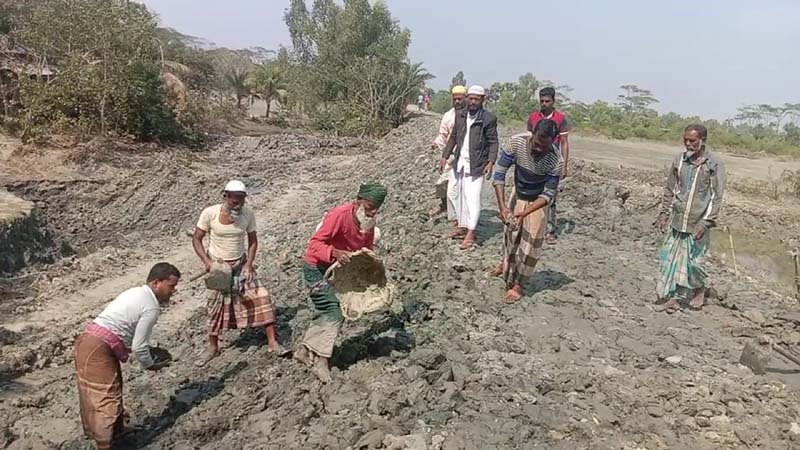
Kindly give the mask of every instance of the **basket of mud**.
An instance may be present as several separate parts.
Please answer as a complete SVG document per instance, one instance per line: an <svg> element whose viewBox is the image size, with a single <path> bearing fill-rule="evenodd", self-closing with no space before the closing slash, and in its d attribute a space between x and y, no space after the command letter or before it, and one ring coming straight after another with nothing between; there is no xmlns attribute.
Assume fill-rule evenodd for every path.
<svg viewBox="0 0 800 450"><path fill-rule="evenodd" d="M350 262L344 264L334 263L325 274L340 301L342 313L345 319L352 321L357 320L365 314L381 311L392 305L394 293L394 288L389 282L384 264L370 250L363 250L352 253Z"/></svg>

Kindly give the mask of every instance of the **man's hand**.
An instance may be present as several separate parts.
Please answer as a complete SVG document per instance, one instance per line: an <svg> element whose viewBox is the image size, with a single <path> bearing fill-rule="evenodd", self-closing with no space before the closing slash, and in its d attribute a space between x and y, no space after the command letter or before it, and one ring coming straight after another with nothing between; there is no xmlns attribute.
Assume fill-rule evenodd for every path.
<svg viewBox="0 0 800 450"><path fill-rule="evenodd" d="M656 228L662 233L666 233L669 219L670 218L666 215L661 215L656 222Z"/></svg>
<svg viewBox="0 0 800 450"><path fill-rule="evenodd" d="M490 179L492 175L494 163L492 162L488 162L484 170L484 174L488 180L489 179Z"/></svg>
<svg viewBox="0 0 800 450"><path fill-rule="evenodd" d="M332 254L333 258L341 264L345 264L349 262L351 258L351 253L343 250L333 249Z"/></svg>
<svg viewBox="0 0 800 450"><path fill-rule="evenodd" d="M242 278L248 283L252 282L254 278L254 271L252 266L250 263L246 263L242 269L241 274Z"/></svg>
<svg viewBox="0 0 800 450"><path fill-rule="evenodd" d="M512 218L512 214L509 208L504 205L499 208L499 216L501 220L504 224L510 224L510 222Z"/></svg>
<svg viewBox="0 0 800 450"><path fill-rule="evenodd" d="M561 177L563 179L568 177L568 166L566 162L565 162L562 170Z"/></svg>
<svg viewBox="0 0 800 450"><path fill-rule="evenodd" d="M702 224L697 224L694 231L693 235L695 240L699 240L702 239L706 232L706 227Z"/></svg>
<svg viewBox="0 0 800 450"><path fill-rule="evenodd" d="M439 172L442 173L443 173L447 163L447 159L443 158L441 158L439 164Z"/></svg>

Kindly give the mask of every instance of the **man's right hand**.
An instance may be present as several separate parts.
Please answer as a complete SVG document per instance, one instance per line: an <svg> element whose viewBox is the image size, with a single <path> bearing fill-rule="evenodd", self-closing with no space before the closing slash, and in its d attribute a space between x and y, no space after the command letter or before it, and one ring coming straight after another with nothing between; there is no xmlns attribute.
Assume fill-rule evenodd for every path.
<svg viewBox="0 0 800 450"><path fill-rule="evenodd" d="M344 264L349 262L351 258L351 253L343 250L334 249L332 252L332 255L335 260L341 264Z"/></svg>
<svg viewBox="0 0 800 450"><path fill-rule="evenodd" d="M509 224L512 218L512 214L510 210L505 206L501 206L499 210L499 216L501 220L504 224Z"/></svg>
<svg viewBox="0 0 800 450"><path fill-rule="evenodd" d="M670 218L666 215L661 215L663 216L660 216L656 223L656 227L660 232L665 233L667 230L669 219Z"/></svg>
<svg viewBox="0 0 800 450"><path fill-rule="evenodd" d="M212 262L210 261L205 261L204 264L206 273L209 273L211 270L212 266Z"/></svg>
<svg viewBox="0 0 800 450"><path fill-rule="evenodd" d="M440 173L444 172L447 162L447 159L443 158L442 158L439 163L439 171Z"/></svg>

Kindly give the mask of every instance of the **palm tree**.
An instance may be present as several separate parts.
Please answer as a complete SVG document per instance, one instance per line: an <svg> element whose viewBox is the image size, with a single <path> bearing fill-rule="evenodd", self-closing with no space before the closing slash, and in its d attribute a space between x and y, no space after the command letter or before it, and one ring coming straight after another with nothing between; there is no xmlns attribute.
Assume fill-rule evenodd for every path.
<svg viewBox="0 0 800 450"><path fill-rule="evenodd" d="M273 100L280 100L285 94L287 87L283 71L275 63L265 63L254 67L251 71L248 78L248 83L253 93L262 99L266 102L266 111L264 117L268 119L271 109L271 104Z"/></svg>
<svg viewBox="0 0 800 450"><path fill-rule="evenodd" d="M237 108L242 109L242 100L250 96L252 92L248 83L248 71L246 67L239 65L232 65L224 69L223 74L223 78L227 89L235 95L237 100Z"/></svg>

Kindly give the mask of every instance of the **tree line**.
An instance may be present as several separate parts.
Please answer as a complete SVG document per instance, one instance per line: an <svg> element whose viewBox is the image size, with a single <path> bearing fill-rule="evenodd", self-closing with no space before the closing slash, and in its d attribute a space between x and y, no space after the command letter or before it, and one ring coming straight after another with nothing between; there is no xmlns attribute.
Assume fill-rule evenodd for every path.
<svg viewBox="0 0 800 450"><path fill-rule="evenodd" d="M542 87L551 86L557 90L557 107L567 114L573 129L591 134L597 134L619 139L636 138L670 142L674 142L689 122L702 122L709 130L709 140L712 145L734 150L775 154L800 155L800 103L788 103L778 106L764 104L742 106L734 117L721 121L694 116L688 117L673 113L660 114L652 107L660 101L651 91L633 84L622 85L615 103L600 101L585 103L570 98L573 88L547 80L540 80L530 72L519 77L516 82L493 83L487 90L487 107L495 112L500 122L509 125L525 121L530 113L539 108L537 91ZM448 90L433 92L431 109L438 112L446 112L450 107L450 96ZM462 71L458 72L451 82L451 86L468 84Z"/></svg>
<svg viewBox="0 0 800 450"><path fill-rule="evenodd" d="M169 142L202 143L209 130L213 131L242 118L247 107L259 98L267 104L265 117L274 120L295 120L320 129L346 134L379 134L402 122L406 103L417 94L431 76L421 67L407 59L411 33L394 20L384 2L316 0L309 11L302 0L291 0L284 17L292 39L293 49L206 49L200 40L158 25L157 18L142 4L125 0L4 0L0 6L0 36L9 46L0 49L0 57L21 59L9 49L19 47L28 50L22 61L11 61L16 68L0 72L0 127L27 140L56 133L71 134L84 138L100 135L130 135L142 140Z"/></svg>

